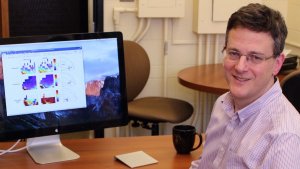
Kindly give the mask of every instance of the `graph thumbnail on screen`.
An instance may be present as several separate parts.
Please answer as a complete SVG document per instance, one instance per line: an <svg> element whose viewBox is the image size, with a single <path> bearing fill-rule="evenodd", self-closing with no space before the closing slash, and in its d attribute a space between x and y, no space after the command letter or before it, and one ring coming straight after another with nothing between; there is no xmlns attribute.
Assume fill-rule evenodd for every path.
<svg viewBox="0 0 300 169"><path fill-rule="evenodd" d="M57 75L49 74L47 75L41 79L40 83L39 84L41 89L54 87L57 86Z"/></svg>
<svg viewBox="0 0 300 169"><path fill-rule="evenodd" d="M51 72L56 70L56 59L50 59L46 58L39 64L38 69L38 71L41 73L46 73Z"/></svg>
<svg viewBox="0 0 300 169"><path fill-rule="evenodd" d="M28 76L28 78L23 81L22 86L23 90L30 90L35 89L37 88L36 77L37 76Z"/></svg>
<svg viewBox="0 0 300 169"><path fill-rule="evenodd" d="M29 98L26 94L26 96L23 101L24 105L27 106L31 106L38 105L38 102L36 98Z"/></svg>
<svg viewBox="0 0 300 169"><path fill-rule="evenodd" d="M41 103L44 104L50 104L57 103L59 101L58 97L59 99L58 94L58 89L57 91L56 89L55 94L51 95L52 94L47 94L47 97L45 93L43 95L41 99Z"/></svg>
<svg viewBox="0 0 300 169"><path fill-rule="evenodd" d="M23 64L21 68L21 74L32 74L36 73L36 69L35 64L31 59L27 60L23 63Z"/></svg>
<svg viewBox="0 0 300 169"><path fill-rule="evenodd" d="M51 104L56 103L56 101L55 97L42 97L41 99L41 103L44 104Z"/></svg>

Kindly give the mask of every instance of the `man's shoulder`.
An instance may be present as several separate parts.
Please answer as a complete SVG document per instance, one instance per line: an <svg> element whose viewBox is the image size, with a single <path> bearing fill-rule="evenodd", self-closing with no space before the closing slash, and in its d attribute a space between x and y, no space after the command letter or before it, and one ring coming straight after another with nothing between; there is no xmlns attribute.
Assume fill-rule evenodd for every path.
<svg viewBox="0 0 300 169"><path fill-rule="evenodd" d="M281 133L293 133L299 136L300 136L300 115L298 111L288 102L287 103L277 110L273 112L269 112L271 113L271 118L273 126L273 130L280 134Z"/></svg>

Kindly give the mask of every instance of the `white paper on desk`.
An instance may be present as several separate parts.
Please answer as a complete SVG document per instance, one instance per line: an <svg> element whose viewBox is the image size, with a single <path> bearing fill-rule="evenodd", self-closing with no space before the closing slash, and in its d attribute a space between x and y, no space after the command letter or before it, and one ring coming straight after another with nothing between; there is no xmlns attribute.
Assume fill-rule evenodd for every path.
<svg viewBox="0 0 300 169"><path fill-rule="evenodd" d="M137 151L135 152L134 152L118 155L115 156L117 159L121 161L127 165L132 168L147 165L157 163L158 161L149 155L142 151Z"/></svg>

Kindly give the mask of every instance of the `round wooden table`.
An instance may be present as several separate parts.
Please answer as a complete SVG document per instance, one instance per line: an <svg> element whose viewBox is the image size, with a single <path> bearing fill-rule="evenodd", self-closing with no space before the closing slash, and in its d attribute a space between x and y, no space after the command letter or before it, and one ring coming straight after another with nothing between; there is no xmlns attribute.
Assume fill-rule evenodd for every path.
<svg viewBox="0 0 300 169"><path fill-rule="evenodd" d="M189 67L182 70L178 73L178 79L179 83L189 88L194 89L200 91L207 92L215 94L222 94L228 91L229 89L225 78L224 69L222 64L205 64L207 65L202 65ZM279 74L278 76L279 80L281 80L289 73L295 70L290 70L292 71L287 71Z"/></svg>
<svg viewBox="0 0 300 169"><path fill-rule="evenodd" d="M216 94L222 94L228 91L228 87L227 83L225 79L223 65L221 64L208 64L206 65L202 65L189 67L182 70L178 73L178 77L179 83L187 87L197 90Z"/></svg>

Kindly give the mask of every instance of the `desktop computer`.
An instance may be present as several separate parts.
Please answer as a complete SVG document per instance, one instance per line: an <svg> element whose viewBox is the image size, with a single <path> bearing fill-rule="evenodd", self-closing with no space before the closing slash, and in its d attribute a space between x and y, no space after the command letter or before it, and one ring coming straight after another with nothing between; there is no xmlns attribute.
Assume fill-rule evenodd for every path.
<svg viewBox="0 0 300 169"><path fill-rule="evenodd" d="M128 123L127 114L127 107L125 75L124 54L122 33L118 32L106 32L102 33L86 33L20 37L0 39L1 70L0 79L0 140L5 141L19 139L27 139L27 149L35 161L41 164L78 158L79 156L74 154L60 143L59 134L87 130L94 130L125 125Z"/></svg>

